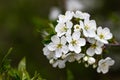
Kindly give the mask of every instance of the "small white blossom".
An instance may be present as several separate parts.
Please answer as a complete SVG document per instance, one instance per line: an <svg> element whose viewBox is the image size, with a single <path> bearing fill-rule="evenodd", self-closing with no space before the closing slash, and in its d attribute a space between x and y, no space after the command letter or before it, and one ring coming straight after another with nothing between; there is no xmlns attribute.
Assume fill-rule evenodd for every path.
<svg viewBox="0 0 120 80"><path fill-rule="evenodd" d="M84 13L80 11L76 11L74 14L74 17L80 19L89 20L90 16L88 13Z"/></svg>
<svg viewBox="0 0 120 80"><path fill-rule="evenodd" d="M95 20L85 20L84 23L81 21L80 22L80 26L82 27L83 33L85 37L95 37L96 35L95 30L96 32L96 24Z"/></svg>
<svg viewBox="0 0 120 80"><path fill-rule="evenodd" d="M74 31L81 31L82 28L81 27L79 24L75 24L77 25L74 25Z"/></svg>
<svg viewBox="0 0 120 80"><path fill-rule="evenodd" d="M59 60L55 61L53 64L52 63L53 67L57 67L58 66L60 68L64 68L65 66L65 64L66 60Z"/></svg>
<svg viewBox="0 0 120 80"><path fill-rule="evenodd" d="M67 40L69 43L69 47L70 51L74 51L76 53L80 53L81 51L81 46L84 46L86 44L86 40L84 38L80 38L80 32L74 32L72 35L71 37L71 35L67 36Z"/></svg>
<svg viewBox="0 0 120 80"><path fill-rule="evenodd" d="M114 65L115 61L113 60L109 57L105 58L107 59L102 59L98 62L98 66L97 71L98 73L102 72L104 74L108 72L109 71L109 67L113 65Z"/></svg>
<svg viewBox="0 0 120 80"><path fill-rule="evenodd" d="M74 13L70 11L66 11L65 15L60 15L58 16L59 20L56 21L59 23L64 23L70 21L73 17Z"/></svg>
<svg viewBox="0 0 120 80"><path fill-rule="evenodd" d="M93 64L94 64L96 60L95 59L94 57L89 57L88 60L88 64L92 65Z"/></svg>
<svg viewBox="0 0 120 80"><path fill-rule="evenodd" d="M69 62L74 62L75 60L78 61L82 58L83 58L85 54L80 53L80 54L73 53L69 53L65 55L66 58L65 59Z"/></svg>
<svg viewBox="0 0 120 80"><path fill-rule="evenodd" d="M55 56L57 57L61 57L63 52L65 55L68 51L68 47L66 45L66 38L64 36L60 38L57 36L55 35L51 37L52 42L51 43L50 42L48 46L47 44L47 46L50 51L55 51Z"/></svg>
<svg viewBox="0 0 120 80"><path fill-rule="evenodd" d="M56 7L52 7L50 10L49 19L51 20L55 20L59 17L58 16L61 12L61 10L60 9Z"/></svg>
<svg viewBox="0 0 120 80"><path fill-rule="evenodd" d="M62 35L66 34L68 34L66 35L71 34L71 29L73 25L74 24L70 21L69 21L67 22L65 23L67 24L63 23L58 23L55 28L56 33L57 31L57 36L61 37Z"/></svg>
<svg viewBox="0 0 120 80"><path fill-rule="evenodd" d="M85 61L88 61L88 56L86 56L82 59Z"/></svg>
<svg viewBox="0 0 120 80"><path fill-rule="evenodd" d="M102 29L102 27L98 27L97 32L97 34L95 38L99 41L103 43L108 44L108 40L112 38L113 36L109 29L110 28L105 27L107 28Z"/></svg>
<svg viewBox="0 0 120 80"><path fill-rule="evenodd" d="M95 59L94 57L86 56L82 59L86 62L87 60L88 64L89 65L90 65L94 64L96 60Z"/></svg>
<svg viewBox="0 0 120 80"><path fill-rule="evenodd" d="M55 53L54 52L49 50L46 45L43 49L43 51L44 55L48 58L46 59L54 59L52 58L57 59L55 56Z"/></svg>
<svg viewBox="0 0 120 80"><path fill-rule="evenodd" d="M88 38L88 42L92 44L91 45L87 50L86 53L88 54L86 55L93 56L94 56L94 54L100 55L101 54L103 49L102 48L104 44L100 42L95 40L96 39L92 39Z"/></svg>

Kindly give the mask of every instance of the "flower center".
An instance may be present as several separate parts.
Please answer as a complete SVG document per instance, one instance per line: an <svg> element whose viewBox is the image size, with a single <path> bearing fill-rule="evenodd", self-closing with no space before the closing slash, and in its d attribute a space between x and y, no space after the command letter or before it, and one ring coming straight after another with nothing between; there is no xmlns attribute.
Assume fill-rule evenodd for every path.
<svg viewBox="0 0 120 80"><path fill-rule="evenodd" d="M68 30L68 29L65 25L61 30L65 32Z"/></svg>
<svg viewBox="0 0 120 80"><path fill-rule="evenodd" d="M93 48L95 49L97 45L95 44L93 44L92 47Z"/></svg>
<svg viewBox="0 0 120 80"><path fill-rule="evenodd" d="M102 34L99 35L100 39L104 39L104 35Z"/></svg>
<svg viewBox="0 0 120 80"><path fill-rule="evenodd" d="M57 44L57 48L62 48L63 45L61 44Z"/></svg>
<svg viewBox="0 0 120 80"><path fill-rule="evenodd" d="M76 45L77 43L77 41L76 40L72 40L71 43L72 45Z"/></svg>
<svg viewBox="0 0 120 80"><path fill-rule="evenodd" d="M100 64L104 67L106 66L106 62L102 62L104 63Z"/></svg>
<svg viewBox="0 0 120 80"><path fill-rule="evenodd" d="M86 30L90 29L89 28L86 24L85 29Z"/></svg>
<svg viewBox="0 0 120 80"><path fill-rule="evenodd" d="M77 24L76 29L80 29L80 26L78 25Z"/></svg>

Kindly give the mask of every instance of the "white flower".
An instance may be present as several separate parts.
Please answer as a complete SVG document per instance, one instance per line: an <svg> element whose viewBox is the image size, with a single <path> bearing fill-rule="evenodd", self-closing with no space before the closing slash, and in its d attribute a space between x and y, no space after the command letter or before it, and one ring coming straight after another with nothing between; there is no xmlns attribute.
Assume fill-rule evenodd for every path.
<svg viewBox="0 0 120 80"><path fill-rule="evenodd" d="M78 61L82 58L83 58L85 54L79 53L81 54L71 53L73 52L69 53L65 55L64 55L66 60L69 62L74 62L75 60Z"/></svg>
<svg viewBox="0 0 120 80"><path fill-rule="evenodd" d="M70 51L74 51L76 53L80 53L81 51L81 46L84 46L86 44L86 40L84 38L80 38L80 32L74 32L71 37L71 35L70 35L66 37L68 42L69 42L69 47Z"/></svg>
<svg viewBox="0 0 120 80"><path fill-rule="evenodd" d="M81 31L81 26L79 24L75 24L77 25L74 25L74 31Z"/></svg>
<svg viewBox="0 0 120 80"><path fill-rule="evenodd" d="M84 7L80 0L66 0L66 5L65 6L67 10L72 11L80 10L84 8Z"/></svg>
<svg viewBox="0 0 120 80"><path fill-rule="evenodd" d="M102 29L102 27L98 27L97 32L97 34L95 38L101 42L107 44L108 44L108 41L107 40L111 39L113 36L109 29L110 28L105 27L107 28Z"/></svg>
<svg viewBox="0 0 120 80"><path fill-rule="evenodd" d="M61 37L62 35L67 34L71 34L71 29L73 25L74 24L70 21L69 21L67 22L65 23L67 24L63 23L58 23L55 28L56 33L57 31L57 36Z"/></svg>
<svg viewBox="0 0 120 80"><path fill-rule="evenodd" d="M95 20L90 20L86 19L85 21L84 19L84 24L81 20L80 23L81 28L82 26L83 33L85 37L95 37L96 35L95 30L96 32L96 24Z"/></svg>
<svg viewBox="0 0 120 80"><path fill-rule="evenodd" d="M53 67L57 67L58 66L60 68L64 68L65 66L65 64L66 60L59 60L55 61L53 64L52 63Z"/></svg>
<svg viewBox="0 0 120 80"><path fill-rule="evenodd" d="M50 10L49 19L51 20L55 20L59 17L58 16L61 12L61 10L60 9L56 7L52 7Z"/></svg>
<svg viewBox="0 0 120 80"><path fill-rule="evenodd" d="M49 50L46 45L43 49L43 52L45 56L49 59L54 59L52 58L57 59L55 56L55 53L54 52Z"/></svg>
<svg viewBox="0 0 120 80"><path fill-rule="evenodd" d="M82 59L85 61L88 61L88 56L86 56Z"/></svg>
<svg viewBox="0 0 120 80"><path fill-rule="evenodd" d="M51 51L55 51L55 56L57 57L61 57L63 52L65 55L68 51L68 48L66 44L66 38L64 36L60 38L57 36L55 35L51 37L51 41L53 42L49 43L49 45L47 45L48 49Z"/></svg>
<svg viewBox="0 0 120 80"><path fill-rule="evenodd" d="M88 13L84 13L80 11L76 11L74 14L74 17L77 18L87 20L89 20L90 16Z"/></svg>
<svg viewBox="0 0 120 80"><path fill-rule="evenodd" d="M70 21L73 17L74 13L70 11L66 11L65 15L60 15L58 16L59 20L56 21L59 23L64 23Z"/></svg>
<svg viewBox="0 0 120 80"><path fill-rule="evenodd" d="M89 57L88 60L88 64L92 65L93 64L94 64L96 60L95 59L94 57Z"/></svg>
<svg viewBox="0 0 120 80"><path fill-rule="evenodd" d="M95 55L93 54L98 54L98 55L102 53L102 48L104 44L100 42L95 40L96 39L90 39L89 37L88 42L92 44L91 45L87 50L86 53L88 54L86 55L93 56Z"/></svg>
<svg viewBox="0 0 120 80"><path fill-rule="evenodd" d="M89 62L87 63L91 65L94 64L96 60L95 59L94 57L85 56L83 59L83 60Z"/></svg>
<svg viewBox="0 0 120 80"><path fill-rule="evenodd" d="M98 73L102 72L104 74L108 72L109 71L109 67L113 65L114 65L115 61L113 60L109 57L105 58L107 59L102 59L98 62L98 66L97 71Z"/></svg>

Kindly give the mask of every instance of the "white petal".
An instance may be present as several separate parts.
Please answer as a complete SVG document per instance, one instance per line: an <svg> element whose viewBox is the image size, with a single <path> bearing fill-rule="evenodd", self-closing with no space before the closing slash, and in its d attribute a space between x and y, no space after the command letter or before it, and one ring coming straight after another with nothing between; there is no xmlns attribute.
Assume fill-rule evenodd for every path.
<svg viewBox="0 0 120 80"><path fill-rule="evenodd" d="M83 28L83 33L85 37L89 37L89 33L85 30Z"/></svg>
<svg viewBox="0 0 120 80"><path fill-rule="evenodd" d="M90 20L88 24L88 27L89 25L91 29L96 30L96 24L95 20Z"/></svg>
<svg viewBox="0 0 120 80"><path fill-rule="evenodd" d="M84 57L86 55L84 54L76 54L75 57L77 61Z"/></svg>
<svg viewBox="0 0 120 80"><path fill-rule="evenodd" d="M108 57L105 59L107 64L110 66L114 65L115 61L113 60L109 57Z"/></svg>
<svg viewBox="0 0 120 80"><path fill-rule="evenodd" d="M82 13L83 14L81 11L76 11L74 17L77 18L83 19Z"/></svg>
<svg viewBox="0 0 120 80"><path fill-rule="evenodd" d="M66 38L66 39L69 43L73 40L72 39L71 35L67 35Z"/></svg>
<svg viewBox="0 0 120 80"><path fill-rule="evenodd" d="M108 66L104 66L101 70L103 74L107 73L109 71L109 67Z"/></svg>
<svg viewBox="0 0 120 80"><path fill-rule="evenodd" d="M68 53L69 50L67 46L66 45L62 47L62 51L64 54Z"/></svg>
<svg viewBox="0 0 120 80"><path fill-rule="evenodd" d="M80 37L80 32L74 32L72 36L72 37L74 40L78 40Z"/></svg>
<svg viewBox="0 0 120 80"><path fill-rule="evenodd" d="M103 39L99 40L105 44L108 44L108 41Z"/></svg>
<svg viewBox="0 0 120 80"><path fill-rule="evenodd" d="M110 31L109 28L105 27L103 30L103 33L107 34L111 32Z"/></svg>
<svg viewBox="0 0 120 80"><path fill-rule="evenodd" d="M70 51L73 51L74 49L73 45L71 44L69 44L69 47Z"/></svg>
<svg viewBox="0 0 120 80"><path fill-rule="evenodd" d="M95 58L91 57L89 57L88 60L88 62L90 65L95 63Z"/></svg>
<svg viewBox="0 0 120 80"><path fill-rule="evenodd" d="M96 40L93 38L87 38L87 41L90 43L95 44Z"/></svg>
<svg viewBox="0 0 120 80"><path fill-rule="evenodd" d="M59 37L55 35L51 37L52 42L56 44L58 44L60 41Z"/></svg>
<svg viewBox="0 0 120 80"><path fill-rule="evenodd" d="M60 60L58 66L60 68L64 68L65 66L65 61Z"/></svg>
<svg viewBox="0 0 120 80"><path fill-rule="evenodd" d="M98 73L102 72L101 71L100 67L98 67L97 70Z"/></svg>
<svg viewBox="0 0 120 80"><path fill-rule="evenodd" d="M61 37L61 36L65 34L66 32L59 31L57 34L57 36Z"/></svg>
<svg viewBox="0 0 120 80"><path fill-rule="evenodd" d="M81 46L85 46L86 42L87 41L83 38L80 38L78 41L77 45Z"/></svg>
<svg viewBox="0 0 120 80"><path fill-rule="evenodd" d="M57 60L53 65L53 67L57 67L58 63Z"/></svg>
<svg viewBox="0 0 120 80"><path fill-rule="evenodd" d="M56 45L55 44L51 42L51 43L48 44L47 47L50 51L54 51L56 49Z"/></svg>
<svg viewBox="0 0 120 80"><path fill-rule="evenodd" d="M65 15L66 17L66 21L67 21L71 20L73 16L73 12L69 11L66 11Z"/></svg>
<svg viewBox="0 0 120 80"><path fill-rule="evenodd" d="M80 19L80 25L83 30L84 26L84 25L82 21Z"/></svg>
<svg viewBox="0 0 120 80"><path fill-rule="evenodd" d="M66 39L63 35L61 38L61 44L65 45L66 43Z"/></svg>
<svg viewBox="0 0 120 80"><path fill-rule="evenodd" d="M74 48L75 53L80 53L81 51L81 50L80 46L75 45Z"/></svg>
<svg viewBox="0 0 120 80"><path fill-rule="evenodd" d="M87 13L83 13L83 18L85 19L89 19L90 15Z"/></svg>
<svg viewBox="0 0 120 80"><path fill-rule="evenodd" d="M87 36L91 37L95 37L96 35L95 31L93 30L88 30L87 32Z"/></svg>
<svg viewBox="0 0 120 80"><path fill-rule="evenodd" d="M66 22L67 29L68 28L72 28L73 24L71 21L70 21Z"/></svg>
<svg viewBox="0 0 120 80"><path fill-rule="evenodd" d="M98 65L101 66L101 64L105 62L104 58L103 60L102 58L100 61L99 59Z"/></svg>
<svg viewBox="0 0 120 80"><path fill-rule="evenodd" d="M48 48L46 47L44 47L43 50L44 55L46 55L50 54L50 52Z"/></svg>
<svg viewBox="0 0 120 80"><path fill-rule="evenodd" d="M55 54L56 53L52 52L48 55L45 56L49 59L53 58L56 59Z"/></svg>
<svg viewBox="0 0 120 80"><path fill-rule="evenodd" d="M100 54L102 53L102 48L101 47L97 47L96 46L95 53L99 55Z"/></svg>
<svg viewBox="0 0 120 80"><path fill-rule="evenodd" d="M107 40L112 38L113 37L112 33L108 33L110 34L105 35L105 39L107 39Z"/></svg>
<svg viewBox="0 0 120 80"><path fill-rule="evenodd" d="M55 52L55 56L58 57L58 58L62 56L62 52L61 49L57 49Z"/></svg>
<svg viewBox="0 0 120 80"><path fill-rule="evenodd" d="M86 52L88 56L89 55L90 56L94 56L95 52L95 49L94 49L90 47L91 48L88 48Z"/></svg>
<svg viewBox="0 0 120 80"><path fill-rule="evenodd" d="M100 35L102 32L102 27L101 26L97 28L97 35Z"/></svg>
<svg viewBox="0 0 120 80"><path fill-rule="evenodd" d="M104 45L102 42L98 41L97 40L96 45L99 47L105 46Z"/></svg>
<svg viewBox="0 0 120 80"><path fill-rule="evenodd" d="M71 29L68 29L66 33L66 36L71 35Z"/></svg>

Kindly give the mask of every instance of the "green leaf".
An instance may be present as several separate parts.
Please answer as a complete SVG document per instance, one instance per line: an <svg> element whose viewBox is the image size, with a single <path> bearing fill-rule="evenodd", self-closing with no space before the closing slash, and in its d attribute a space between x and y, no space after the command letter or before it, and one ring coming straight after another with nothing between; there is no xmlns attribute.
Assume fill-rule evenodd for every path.
<svg viewBox="0 0 120 80"><path fill-rule="evenodd" d="M19 62L18 69L19 71L23 71L26 70L26 58L25 57Z"/></svg>
<svg viewBox="0 0 120 80"><path fill-rule="evenodd" d="M30 77L26 69L26 58L23 58L20 62L18 66L18 70L20 74L21 80L30 80Z"/></svg>
<svg viewBox="0 0 120 80"><path fill-rule="evenodd" d="M8 71L8 75L9 75L13 78L11 79L20 80L20 76L18 70L14 68L12 68Z"/></svg>
<svg viewBox="0 0 120 80"><path fill-rule="evenodd" d="M8 59L8 56L11 52L13 48L10 48L5 56L3 57L0 68L0 74L1 74L8 71L9 70L11 66L10 65L10 59Z"/></svg>
<svg viewBox="0 0 120 80"><path fill-rule="evenodd" d="M46 80L42 78L39 73L35 72L34 77L30 80Z"/></svg>

